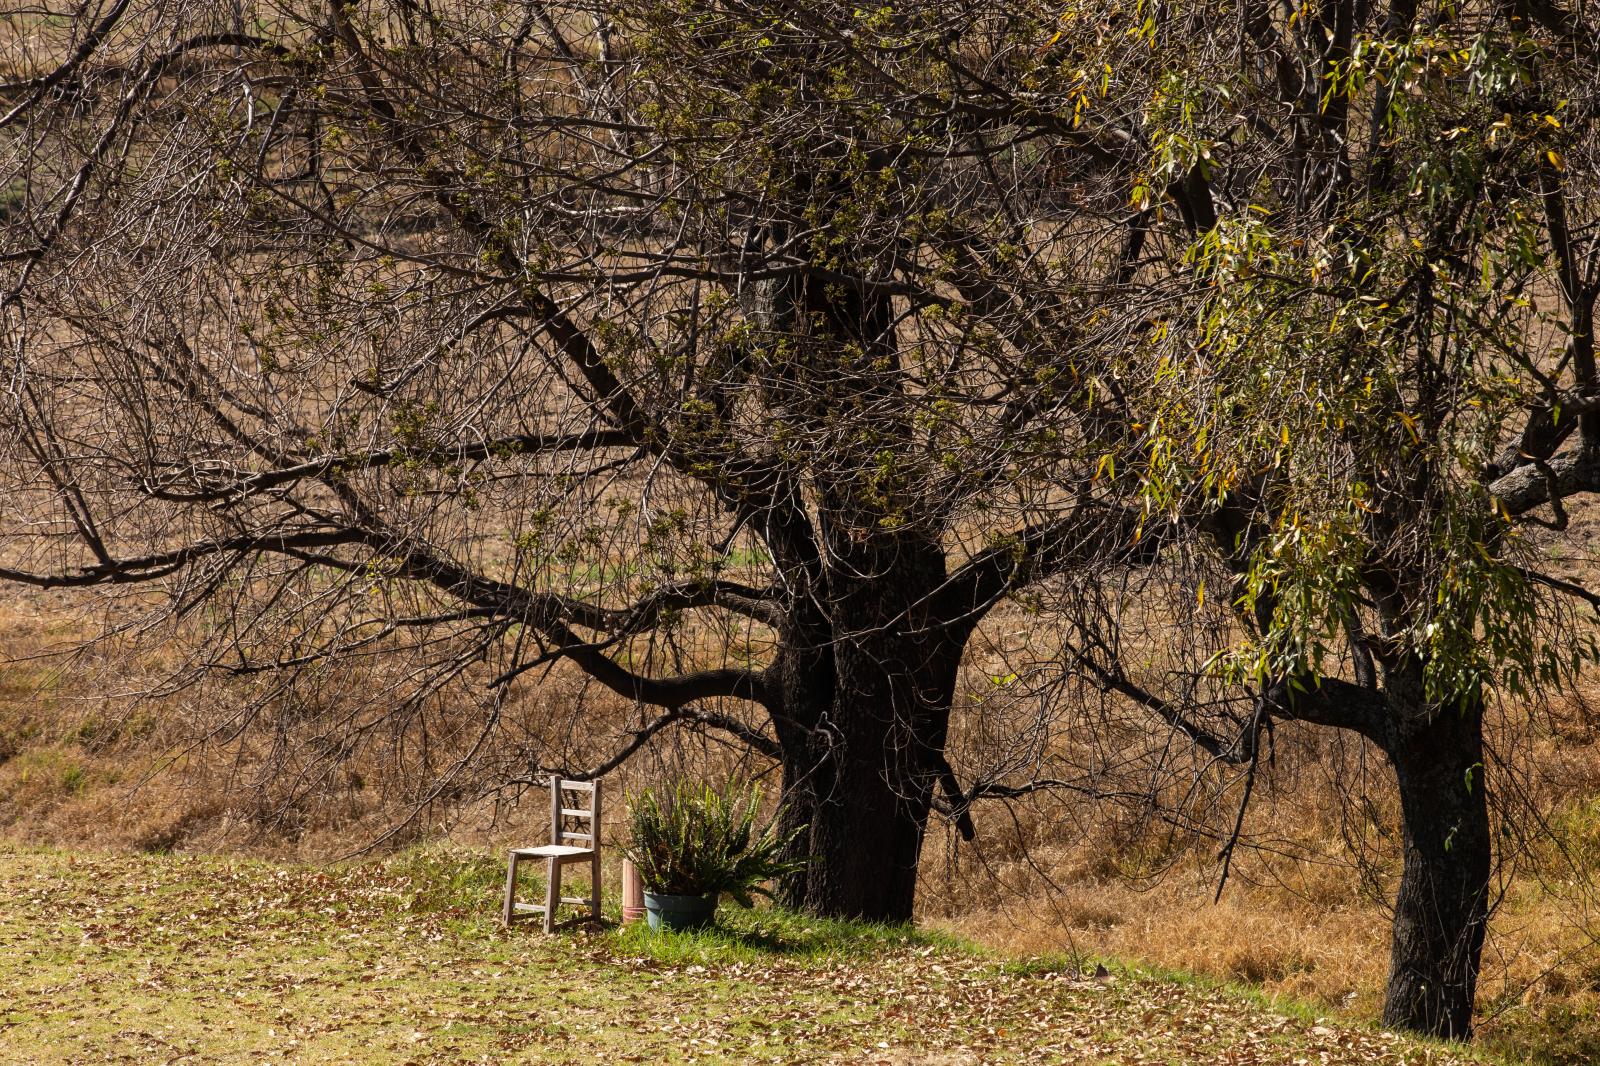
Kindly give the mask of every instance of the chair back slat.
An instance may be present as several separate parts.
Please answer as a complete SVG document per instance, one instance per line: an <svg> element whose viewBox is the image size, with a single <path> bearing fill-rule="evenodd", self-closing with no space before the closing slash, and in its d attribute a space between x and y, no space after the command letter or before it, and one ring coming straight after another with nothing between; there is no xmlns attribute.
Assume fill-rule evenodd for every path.
<svg viewBox="0 0 1600 1066"><path fill-rule="evenodd" d="M601 810L601 793L597 782L572 781L551 777L551 843L559 845L564 844L570 839L580 839L592 847L597 841ZM587 808L568 806L563 797L563 792L586 792L590 794L590 802ZM567 828L568 819L580 824L572 829Z"/></svg>

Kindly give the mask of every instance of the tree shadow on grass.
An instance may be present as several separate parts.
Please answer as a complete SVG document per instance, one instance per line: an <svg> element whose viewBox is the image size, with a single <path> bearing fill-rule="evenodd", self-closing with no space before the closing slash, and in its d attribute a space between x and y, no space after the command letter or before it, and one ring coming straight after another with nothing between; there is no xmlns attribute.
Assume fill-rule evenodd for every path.
<svg viewBox="0 0 1600 1066"><path fill-rule="evenodd" d="M719 908L715 925L694 931L650 930L643 921L617 928L608 934L619 952L643 955L664 963L751 962L777 957L798 960L827 960L874 957L889 952L911 950L975 953L977 949L945 934L908 925L891 925L816 918L774 907L741 908L726 906Z"/></svg>

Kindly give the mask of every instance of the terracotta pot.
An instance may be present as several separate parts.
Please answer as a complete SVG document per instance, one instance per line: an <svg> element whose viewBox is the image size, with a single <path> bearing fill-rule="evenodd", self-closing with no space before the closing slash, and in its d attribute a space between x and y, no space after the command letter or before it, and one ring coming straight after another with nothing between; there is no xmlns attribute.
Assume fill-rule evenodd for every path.
<svg viewBox="0 0 1600 1066"><path fill-rule="evenodd" d="M625 925L645 918L642 880L636 867L631 860L624 858L622 865L622 920Z"/></svg>

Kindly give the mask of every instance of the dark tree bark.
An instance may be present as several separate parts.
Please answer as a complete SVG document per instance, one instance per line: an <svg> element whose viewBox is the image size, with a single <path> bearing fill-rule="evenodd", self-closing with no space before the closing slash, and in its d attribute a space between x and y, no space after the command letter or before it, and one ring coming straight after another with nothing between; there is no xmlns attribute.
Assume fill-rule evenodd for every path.
<svg viewBox="0 0 1600 1066"><path fill-rule="evenodd" d="M895 923L911 920L915 897L917 864L930 807L930 795L919 789L919 794L907 795L906 783L892 778L892 726L884 713L858 715L844 732L818 737L826 746L807 769L812 780L802 794L810 806L800 814L810 823L804 839L809 863L797 903L808 912L829 917L843 917Z"/></svg>
<svg viewBox="0 0 1600 1066"><path fill-rule="evenodd" d="M926 617L933 592L944 579L944 554L934 543L915 537L890 539L853 551L832 574L835 595L827 643L804 654L791 653L773 675L779 740L782 747L787 829L805 827L794 850L809 861L806 870L784 886L784 901L814 914L889 922L909 922L914 907L917 866L943 756L961 644L938 619Z"/></svg>
<svg viewBox="0 0 1600 1066"><path fill-rule="evenodd" d="M1383 749L1393 766L1401 807L1404 864L1395 902L1391 942L1391 966L1383 1018L1387 1026L1452 1040L1470 1037L1475 990L1488 916L1493 855L1484 759L1484 703L1481 696L1448 706L1425 698L1422 667L1412 658L1386 664L1383 690L1331 678L1303 685L1304 691L1279 705L1276 715L1362 734Z"/></svg>
<svg viewBox="0 0 1600 1066"><path fill-rule="evenodd" d="M1422 713L1394 715L1399 727L1387 748L1395 769L1402 807L1404 866L1395 904L1390 974L1383 1016L1385 1025L1452 1039L1466 1039L1471 1035L1473 1006L1488 913L1492 850L1483 758L1482 701L1470 701L1461 707L1411 705Z"/></svg>

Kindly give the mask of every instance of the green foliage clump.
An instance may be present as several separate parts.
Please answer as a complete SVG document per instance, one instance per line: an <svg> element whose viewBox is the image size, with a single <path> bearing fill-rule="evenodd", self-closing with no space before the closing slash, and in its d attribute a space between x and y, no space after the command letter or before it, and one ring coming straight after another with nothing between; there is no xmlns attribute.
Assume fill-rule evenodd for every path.
<svg viewBox="0 0 1600 1066"><path fill-rule="evenodd" d="M804 862L783 857L799 830L780 835L776 819L763 828L757 827L761 796L760 786L733 780L720 790L708 784L680 779L659 788L648 788L629 798L630 843L624 851L640 872L645 888L655 893L698 896L726 892L745 908L753 905L753 893L771 897L763 882L798 871Z"/></svg>

